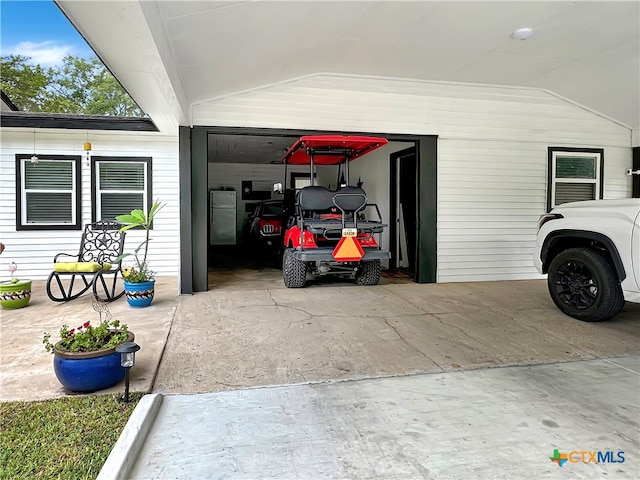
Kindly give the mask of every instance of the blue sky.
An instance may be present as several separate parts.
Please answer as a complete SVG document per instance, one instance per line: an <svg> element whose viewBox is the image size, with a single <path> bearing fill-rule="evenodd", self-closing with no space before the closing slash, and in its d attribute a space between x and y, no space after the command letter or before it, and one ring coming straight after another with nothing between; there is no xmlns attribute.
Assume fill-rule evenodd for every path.
<svg viewBox="0 0 640 480"><path fill-rule="evenodd" d="M39 64L46 67L61 64L64 57L70 54L75 56L88 57L94 56L93 51L60 10L51 0L36 1L0 0L0 51L1 55L17 54L31 57L34 64Z"/></svg>

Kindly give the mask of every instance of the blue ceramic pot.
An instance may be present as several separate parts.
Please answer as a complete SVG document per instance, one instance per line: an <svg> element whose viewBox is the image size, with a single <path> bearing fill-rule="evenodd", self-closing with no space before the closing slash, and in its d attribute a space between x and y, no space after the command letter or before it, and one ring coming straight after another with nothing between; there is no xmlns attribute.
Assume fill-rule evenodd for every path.
<svg viewBox="0 0 640 480"><path fill-rule="evenodd" d="M74 392L86 393L93 392L111 387L123 380L125 375L125 370L120 363L121 354L116 352L114 348L91 352L77 353L54 350L54 356L53 363L56 376L62 385L67 389ZM135 337L130 331L127 340L132 342Z"/></svg>
<svg viewBox="0 0 640 480"><path fill-rule="evenodd" d="M130 306L135 307L146 307L150 305L154 297L155 280L149 280L151 281L136 283L132 283L124 281L125 296Z"/></svg>

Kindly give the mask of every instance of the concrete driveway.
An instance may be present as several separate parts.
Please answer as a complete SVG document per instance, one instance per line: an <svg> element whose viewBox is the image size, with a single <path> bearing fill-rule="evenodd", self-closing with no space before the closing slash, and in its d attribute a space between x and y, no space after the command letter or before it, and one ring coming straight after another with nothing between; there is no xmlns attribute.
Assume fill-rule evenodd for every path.
<svg viewBox="0 0 640 480"><path fill-rule="evenodd" d="M376 287L358 287L346 281L315 283L303 289L283 289L282 280L268 270L256 273L235 272L232 280L224 272L212 275L210 282L214 288L208 292L181 298L153 390L160 393L198 393L258 386L463 370L512 365L527 365L640 354L640 305L628 305L615 319L600 323L584 323L563 315L551 303L544 280L525 281L437 284L394 283L388 279Z"/></svg>
<svg viewBox="0 0 640 480"><path fill-rule="evenodd" d="M559 466L549 461L556 448L564 455L583 450L627 454L624 464L569 464L559 473L577 478L636 478L637 467L640 360L640 305L627 305L618 317L603 323L583 323L563 315L551 304L544 281L524 281L419 285L391 278L374 287L358 287L348 282L317 282L304 289L285 289L277 270L218 272L211 275L212 291L179 297L175 278L159 278L152 307L132 310L123 299L109 305L113 316L127 322L141 348L132 372L132 390L154 392L141 400L100 474L99 479L132 478L295 478L306 479L329 478L556 478ZM50 358L41 344L43 331L56 332L63 321L72 325L98 319L87 296L67 304L54 304L45 297L43 282L34 282L34 300L24 309L0 312L0 400L34 400L68 395L55 379ZM122 391L121 384L104 392Z"/></svg>
<svg viewBox="0 0 640 480"><path fill-rule="evenodd" d="M598 324L583 323L560 314L550 302L544 281L526 281L432 285L400 284L387 280L377 287L358 287L346 282L317 282L304 289L286 290L269 270L250 274L236 271L231 275L212 275L213 290L181 299L153 389L155 394L144 397L98 479L228 478L247 479L399 479L555 478L559 475L588 479L613 478L636 479L637 466L640 359L640 305L630 305L614 320ZM626 463L574 463L582 451L602 451L616 461L626 454ZM550 460L557 448L560 458L571 456L571 464L561 467Z"/></svg>
<svg viewBox="0 0 640 480"><path fill-rule="evenodd" d="M385 279L376 287L359 287L345 281L314 283L304 289L284 289L278 270L266 269L257 271L217 272L211 276L212 291L191 296L178 296L176 278L158 278L153 306L143 309L132 309L123 298L109 305L113 315L128 324L142 348L132 371L132 390L183 394L238 389L246 387L464 370L511 365L527 365L640 354L640 305L628 304L616 318L602 323L584 323L562 315L552 304L543 280L422 285ZM61 323L76 324L98 319L87 296L66 304L55 304L47 299L43 282L34 282L32 302L24 309L0 311L0 400L37 400L67 395L53 374L51 355L46 353L41 343L45 330L56 336ZM122 390L121 384L105 392Z"/></svg>

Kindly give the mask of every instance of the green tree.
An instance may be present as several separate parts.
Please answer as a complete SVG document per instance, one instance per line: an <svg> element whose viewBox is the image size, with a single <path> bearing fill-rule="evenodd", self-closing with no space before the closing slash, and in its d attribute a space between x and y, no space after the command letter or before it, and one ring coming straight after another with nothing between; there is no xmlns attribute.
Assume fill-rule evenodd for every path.
<svg viewBox="0 0 640 480"><path fill-rule="evenodd" d="M0 77L0 82L1 88L18 107L25 111L40 112L42 104L47 96L46 88L49 82L50 72L37 65L30 65L28 57L16 55L11 55L6 57L2 56L1 60Z"/></svg>
<svg viewBox="0 0 640 480"><path fill-rule="evenodd" d="M68 55L61 65L45 69L40 66L29 64L29 57L10 55L3 56L0 74L0 84L3 90L22 111L95 115L144 116L144 114L112 75L96 57L89 59Z"/></svg>

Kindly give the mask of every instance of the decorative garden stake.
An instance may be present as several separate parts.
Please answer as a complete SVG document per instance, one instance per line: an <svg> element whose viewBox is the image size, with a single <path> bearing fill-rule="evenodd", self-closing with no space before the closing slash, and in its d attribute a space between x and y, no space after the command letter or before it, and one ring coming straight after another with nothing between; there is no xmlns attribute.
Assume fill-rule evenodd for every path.
<svg viewBox="0 0 640 480"><path fill-rule="evenodd" d="M129 403L129 392L130 370L135 364L135 354L141 347L134 342L124 342L115 348L116 352L120 353L121 357L121 366L125 368L125 393L121 401L125 403Z"/></svg>

